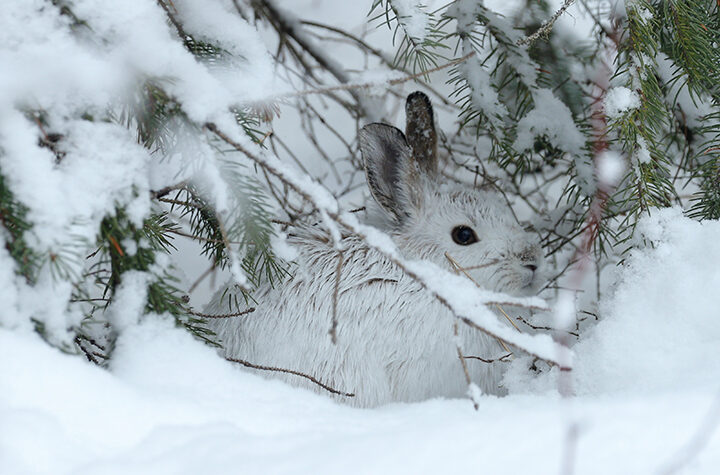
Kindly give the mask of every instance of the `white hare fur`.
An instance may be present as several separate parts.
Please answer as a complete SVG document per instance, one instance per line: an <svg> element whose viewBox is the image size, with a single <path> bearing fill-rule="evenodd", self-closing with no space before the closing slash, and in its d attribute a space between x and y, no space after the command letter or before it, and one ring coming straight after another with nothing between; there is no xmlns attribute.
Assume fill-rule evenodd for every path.
<svg viewBox="0 0 720 475"><path fill-rule="evenodd" d="M215 319L210 322L227 355L259 365L287 368L305 373L342 392L354 393L355 397L337 396L341 401L364 408L396 401L417 401L435 397L460 397L467 393L466 379L458 357L454 328L455 320L450 311L382 255L354 236L342 237L343 259L337 302L336 344L330 336L338 254L321 225L300 227L287 240L298 250L297 269L292 278L275 288L263 286L255 294L258 304L256 312L239 318ZM406 259L425 259L450 270L447 252L483 287L516 295L528 295L537 289L542 256L537 237L520 229L507 205L495 191L440 183L436 171L435 133L431 108L425 95L414 93L408 99L408 144L401 131L387 125L372 124L361 130L360 143L371 191L388 232ZM494 359L506 353L498 341L461 323L457 326L464 355ZM504 362L486 363L476 359L465 359L472 379L484 393L502 394L501 379ZM274 372L263 372L267 376L285 379L290 383L324 392L320 387L302 377ZM452 231L460 226L471 228L478 240L464 246L456 243ZM229 312L227 294L223 300L218 292L206 311L220 313Z"/></svg>

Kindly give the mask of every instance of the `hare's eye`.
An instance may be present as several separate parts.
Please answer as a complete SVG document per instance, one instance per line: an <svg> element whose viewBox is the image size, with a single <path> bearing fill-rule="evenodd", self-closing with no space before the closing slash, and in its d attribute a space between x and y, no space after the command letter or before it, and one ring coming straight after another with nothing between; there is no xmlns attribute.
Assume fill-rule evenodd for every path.
<svg viewBox="0 0 720 475"><path fill-rule="evenodd" d="M477 235L472 228L465 226L457 226L452 230L451 235L454 242L460 245L469 245L474 243L478 241Z"/></svg>

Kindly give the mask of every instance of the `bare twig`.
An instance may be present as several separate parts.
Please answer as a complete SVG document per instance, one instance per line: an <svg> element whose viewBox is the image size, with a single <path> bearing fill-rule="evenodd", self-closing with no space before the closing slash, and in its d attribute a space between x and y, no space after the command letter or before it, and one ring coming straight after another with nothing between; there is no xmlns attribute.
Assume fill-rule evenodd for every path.
<svg viewBox="0 0 720 475"><path fill-rule="evenodd" d="M333 59L328 57L323 50L308 38L302 28L301 24L288 18L281 9L277 8L273 1L269 0L253 0L262 10L272 25L278 32L291 38L305 51L322 67L336 78L340 82L344 84L350 82L350 79L344 70ZM364 115L367 115L367 108L362 97L354 91L348 90L362 111ZM301 61L301 56L296 54L297 59ZM310 67L306 67L306 70L311 71Z"/></svg>
<svg viewBox="0 0 720 475"><path fill-rule="evenodd" d="M516 319L531 328L535 330L540 330L552 332L564 332L569 334L577 338L579 337L579 333L565 330L559 330L559 329L546 326L540 326L534 325L529 322L521 316L517 316Z"/></svg>
<svg viewBox="0 0 720 475"><path fill-rule="evenodd" d="M210 267L199 276L196 280L190 287L188 290L188 294L192 293L200 284L203 280L215 270L217 266L217 264L214 260Z"/></svg>
<svg viewBox="0 0 720 475"><path fill-rule="evenodd" d="M314 377L298 371L283 368L260 365L254 364L241 359L226 357L226 360L241 364L246 367L259 370L278 372L299 376L305 378L329 392L338 395L349 397L355 397L354 393L343 392L333 388L321 382Z"/></svg>
<svg viewBox="0 0 720 475"><path fill-rule="evenodd" d="M166 195L175 190L185 189L189 183L187 181L183 181L173 185L167 186L158 190L150 191L151 198L155 199L164 197Z"/></svg>
<svg viewBox="0 0 720 475"><path fill-rule="evenodd" d="M200 241L204 242L217 243L221 243L226 244L223 240L212 239L201 236L195 235L188 233L175 229L167 229L167 232L181 236ZM245 242L229 241L230 244L245 245L254 245L255 243L251 241Z"/></svg>
<svg viewBox="0 0 720 475"><path fill-rule="evenodd" d="M200 317L210 319L220 319L231 318L246 315L251 313L256 310L253 306L247 309L239 312L223 314L208 314L197 312L191 310L187 310L189 314Z"/></svg>
<svg viewBox="0 0 720 475"><path fill-rule="evenodd" d="M512 361L510 358L514 355L512 353L508 353L497 358L492 359L488 359L477 356L463 356L464 359L473 359L481 361L488 364L496 362L506 362L508 363Z"/></svg>
<svg viewBox="0 0 720 475"><path fill-rule="evenodd" d="M446 69L466 61L477 54L473 51L463 56L429 69L416 73L382 82L346 83L341 85L322 88L318 88L286 93L282 95L276 96L277 98L294 97L316 94L321 94L338 91L351 91L357 89L366 89L385 84L392 86L413 80L441 70Z"/></svg>
<svg viewBox="0 0 720 475"><path fill-rule="evenodd" d="M201 210L207 209L204 206L194 203L188 200L186 201L179 200L166 198L162 197L158 197L157 201L179 206L190 207Z"/></svg>

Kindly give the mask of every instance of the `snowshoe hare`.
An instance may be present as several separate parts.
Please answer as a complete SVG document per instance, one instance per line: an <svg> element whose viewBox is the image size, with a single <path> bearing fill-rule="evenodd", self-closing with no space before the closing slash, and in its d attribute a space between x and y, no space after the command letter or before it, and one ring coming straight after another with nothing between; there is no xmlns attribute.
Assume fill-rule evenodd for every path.
<svg viewBox="0 0 720 475"><path fill-rule="evenodd" d="M299 228L287 240L299 251L298 266L293 278L273 289L268 286L257 290L258 310L246 316L210 321L229 358L238 358L256 365L284 368L302 372L341 392L355 393L355 397L335 396L353 406L374 406L395 401L416 401L436 397L460 397L467 393L466 379L457 354L453 315L435 299L378 252L354 236L343 237L343 259L337 301L336 344L330 336L338 254L320 225ZM448 254L482 287L517 295L527 295L537 291L542 255L537 237L521 230L503 198L490 190L440 182L437 166L437 141L432 108L426 95L416 91L406 99L407 123L406 134L394 127L374 122L360 131L359 141L369 187L386 232L391 235L406 259L426 259L451 270ZM459 328L464 355L494 359L507 353L496 339L460 323ZM487 363L477 359L466 359L471 378L485 393L499 394L504 362ZM275 372L262 373L322 392L320 387L301 377ZM207 312L229 313L227 296L216 295Z"/></svg>

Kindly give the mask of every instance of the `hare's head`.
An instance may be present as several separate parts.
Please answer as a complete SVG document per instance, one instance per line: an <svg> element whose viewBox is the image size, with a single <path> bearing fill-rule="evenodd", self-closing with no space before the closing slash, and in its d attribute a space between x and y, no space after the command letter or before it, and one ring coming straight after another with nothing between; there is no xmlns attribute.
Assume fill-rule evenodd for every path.
<svg viewBox="0 0 720 475"><path fill-rule="evenodd" d="M432 108L428 97L418 91L408 96L406 105L407 125L405 134L395 127L376 123L365 126L360 133L359 140L369 188L400 248L410 257L428 259L469 276L484 288L520 295L535 293L542 282L543 257L537 236L523 230L509 206L499 193L481 187L477 188L443 182L438 174L437 139Z"/></svg>

